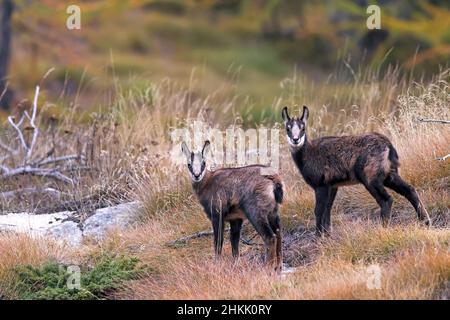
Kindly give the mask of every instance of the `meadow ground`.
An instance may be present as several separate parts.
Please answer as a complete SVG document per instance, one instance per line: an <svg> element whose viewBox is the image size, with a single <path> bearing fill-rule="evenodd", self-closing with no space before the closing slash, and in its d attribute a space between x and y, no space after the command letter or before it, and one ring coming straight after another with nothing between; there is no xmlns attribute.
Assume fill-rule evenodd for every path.
<svg viewBox="0 0 450 320"><path fill-rule="evenodd" d="M23 274L16 272L18 266L30 265L39 268L49 261L95 268L95 256L136 257L144 270L132 279L119 276L120 285L115 285L96 297L123 299L418 299L450 299L450 162L435 159L450 152L450 127L442 124L419 122L418 118L450 119L450 89L447 70L436 76L432 81L416 83L398 75L394 68L381 78L375 73L357 74L352 82L342 85L327 83L314 85L304 79L295 78L283 80L284 95L277 98L270 108L257 107L242 97L224 97L219 90L206 96L194 96L188 89L167 81L152 85L145 89L117 90L115 102L98 110L89 125L77 123L77 110L73 109L59 123L57 133L63 137L55 140L60 152L81 150L86 153L89 169L72 173L78 178L75 186L66 186L36 178L26 180L22 177L2 184L2 190L18 188L26 183L51 185L67 192L60 201L78 201L80 211L88 216L90 208L81 201L88 198L113 204L137 198L144 203L140 220L127 232L113 232L101 243L87 243L81 248L64 247L43 239L33 239L24 235L0 234L0 298L23 297ZM224 129L233 123L247 128L278 123L283 105L293 106L300 103L308 105L311 109L309 135L315 137L331 134L349 134L376 130L389 136L399 152L402 176L415 186L433 221L433 226L430 230L418 224L413 208L402 198L394 194L393 219L389 228L380 227L377 204L361 186L340 188L332 214L333 232L330 238L318 239L314 237L313 192L304 182L291 160L285 141L281 139L281 172L285 185L285 197L281 212L284 240L285 264L295 271L278 277L266 269L261 261L263 252L261 242L248 225L244 229L244 236L252 241L253 245L241 245L242 256L238 262L232 262L230 246L225 241L224 257L218 261L214 260L211 236L174 244L170 241L211 227L192 192L186 168L174 166L170 160L170 130L187 125L197 118ZM56 204L54 199L2 201L2 210L44 209ZM374 268L380 271L379 288L373 288L367 283ZM45 152L52 130L43 131L40 147ZM42 101L42 111L52 106ZM42 125L47 125L49 121L42 118ZM42 281L41 286L54 285Z"/></svg>

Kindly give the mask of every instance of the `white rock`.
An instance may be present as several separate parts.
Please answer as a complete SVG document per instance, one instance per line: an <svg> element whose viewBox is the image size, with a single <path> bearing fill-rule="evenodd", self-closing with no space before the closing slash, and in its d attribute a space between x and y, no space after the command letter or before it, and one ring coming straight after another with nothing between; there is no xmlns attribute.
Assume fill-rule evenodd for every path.
<svg viewBox="0 0 450 320"><path fill-rule="evenodd" d="M132 222L133 222L139 213L140 203L136 201L132 202L116 205L118 206L109 207L96 210L94 214L84 221L83 226L83 236L99 240L103 238L110 230L124 230Z"/></svg>
<svg viewBox="0 0 450 320"><path fill-rule="evenodd" d="M56 240L60 243L65 243L74 246L78 246L82 244L84 237L97 240L101 240L111 229L124 230L130 223L134 221L139 211L140 203L136 201L96 210L93 215L86 219L82 225L79 224L69 219L75 217L76 212L67 211L49 214L12 213L3 215L0 215L0 231L9 231L27 233L33 236L41 236L51 238Z"/></svg>
<svg viewBox="0 0 450 320"><path fill-rule="evenodd" d="M66 219L73 216L74 212L66 211L62 212L48 214L41 214L17 213L12 213L4 215L0 215L0 230L3 230L19 232L28 233L32 235L42 235L51 227L59 225Z"/></svg>
<svg viewBox="0 0 450 320"><path fill-rule="evenodd" d="M50 227L45 233L44 236L52 238L61 244L67 244L73 246L77 246L81 245L83 238L82 230L80 228L79 224L73 221L66 221L58 225Z"/></svg>

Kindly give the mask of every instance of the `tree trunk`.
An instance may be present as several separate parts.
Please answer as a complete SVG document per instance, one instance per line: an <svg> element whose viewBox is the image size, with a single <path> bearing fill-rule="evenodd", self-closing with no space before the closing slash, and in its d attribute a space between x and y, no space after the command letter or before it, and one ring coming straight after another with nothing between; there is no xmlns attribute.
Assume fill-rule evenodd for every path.
<svg viewBox="0 0 450 320"><path fill-rule="evenodd" d="M10 106L12 98L12 91L6 88L7 79L10 56L11 30L11 18L13 10L13 0L0 0L0 68L0 108L7 110Z"/></svg>

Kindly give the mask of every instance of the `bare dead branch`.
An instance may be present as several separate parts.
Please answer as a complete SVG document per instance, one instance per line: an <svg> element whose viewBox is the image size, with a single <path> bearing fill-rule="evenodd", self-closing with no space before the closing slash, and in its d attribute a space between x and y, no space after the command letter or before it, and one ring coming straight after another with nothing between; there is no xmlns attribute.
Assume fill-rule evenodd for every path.
<svg viewBox="0 0 450 320"><path fill-rule="evenodd" d="M66 172L72 172L87 171L91 170L94 171L98 171L98 168L96 168L89 166L76 166L72 167L68 167L62 168L59 170L61 173Z"/></svg>
<svg viewBox="0 0 450 320"><path fill-rule="evenodd" d="M30 124L33 129L33 135L32 140L27 153L25 160L26 164L28 162L31 156L39 134L39 130L35 123L37 111L37 104L40 88L39 86L36 86L35 94L33 102L32 115L30 119Z"/></svg>
<svg viewBox="0 0 450 320"><path fill-rule="evenodd" d="M55 147L53 146L48 152L33 163L34 164L38 164L45 160L45 159L50 157L55 151Z"/></svg>
<svg viewBox="0 0 450 320"><path fill-rule="evenodd" d="M7 198L12 198L24 195L25 194L47 194L59 197L64 193L54 188L37 188L31 187L29 188L24 188L0 193L0 198L9 199Z"/></svg>
<svg viewBox="0 0 450 320"><path fill-rule="evenodd" d="M19 139L21 143L23 148L28 151L29 148L28 147L26 143L22 132L19 127L20 124L18 124L14 123L14 117L12 116L8 116L8 121L11 125L16 131ZM21 121L18 122L21 123Z"/></svg>
<svg viewBox="0 0 450 320"><path fill-rule="evenodd" d="M73 154L75 155L59 156L61 157L48 158L41 161L37 163L37 166L44 166L44 165L56 163L61 162L75 160L84 160L84 157L81 155Z"/></svg>
<svg viewBox="0 0 450 320"><path fill-rule="evenodd" d="M420 118L416 119L420 122L437 123L446 124L450 124L450 120L434 119Z"/></svg>
<svg viewBox="0 0 450 320"><path fill-rule="evenodd" d="M73 184L74 180L66 176L54 169L45 169L37 168L29 166L25 166L13 169L12 169L0 175L0 180L10 178L15 176L28 174L36 176L48 177L57 180L67 183Z"/></svg>
<svg viewBox="0 0 450 320"><path fill-rule="evenodd" d="M170 241L165 244L168 246L175 246L181 244L183 244L191 240L204 237L210 236L214 234L212 230L203 230L205 231L200 231L187 236L183 237ZM241 240L240 238L241 243L248 245L259 245L252 242L251 241L257 234L250 239L247 239L241 236ZM226 228L225 227L224 232L228 232L231 228Z"/></svg>
<svg viewBox="0 0 450 320"><path fill-rule="evenodd" d="M2 100L8 90L9 84L7 81L6 84L5 83L4 88L1 94L0 95L0 101Z"/></svg>
<svg viewBox="0 0 450 320"><path fill-rule="evenodd" d="M43 166L67 161L80 160L85 158L81 155L68 155L56 157L51 157L55 151L54 147L45 155L40 157L39 160L32 161L32 158L36 158L33 153L38 140L38 137L40 132L37 123L37 112L40 87L36 86L32 107L31 116L26 110L18 122L15 122L13 115L8 117L8 121L15 131L20 142L18 149L13 148L0 140L0 147L8 152L12 155L18 155L20 150L23 149L25 153L22 166L15 168L10 168L4 165L0 165L0 180L7 179L15 176L28 174L31 175L51 178L69 184L74 184L74 180L62 173L61 172L59 167L55 168L40 168ZM33 131L31 141L28 145L21 127L21 126L25 119L29 120L29 125ZM2 162L10 156L5 156L0 159Z"/></svg>

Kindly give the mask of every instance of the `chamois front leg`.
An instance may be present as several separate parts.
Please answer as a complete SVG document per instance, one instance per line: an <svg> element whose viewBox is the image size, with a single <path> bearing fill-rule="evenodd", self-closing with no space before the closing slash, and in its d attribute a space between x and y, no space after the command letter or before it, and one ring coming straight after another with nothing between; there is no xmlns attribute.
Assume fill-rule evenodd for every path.
<svg viewBox="0 0 450 320"><path fill-rule="evenodd" d="M224 230L224 222L222 218L223 217L214 217L212 220L213 229L214 237L214 249L216 258L218 258L221 256L223 244Z"/></svg>
<svg viewBox="0 0 450 320"><path fill-rule="evenodd" d="M333 204L334 201L337 193L338 188L336 187L329 187L328 190L328 196L326 208L323 213L322 216L322 227L323 231L326 236L330 235L331 229L331 212Z"/></svg>
<svg viewBox="0 0 450 320"><path fill-rule="evenodd" d="M323 217L326 212L328 206L329 192L329 187L319 187L315 189L315 208L316 230L316 235L318 236L322 236L323 234L324 229L323 222Z"/></svg>

